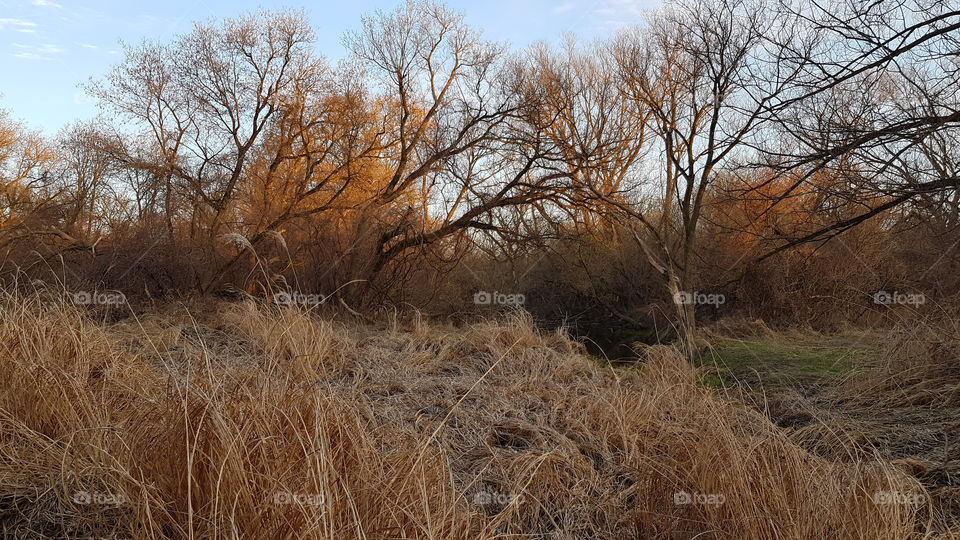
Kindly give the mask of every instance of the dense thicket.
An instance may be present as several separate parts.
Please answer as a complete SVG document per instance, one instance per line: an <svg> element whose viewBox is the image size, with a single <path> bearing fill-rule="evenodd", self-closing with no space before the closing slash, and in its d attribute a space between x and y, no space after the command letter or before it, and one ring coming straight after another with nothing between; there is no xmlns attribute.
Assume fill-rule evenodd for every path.
<svg viewBox="0 0 960 540"><path fill-rule="evenodd" d="M438 313L476 309L475 292L503 293L547 321L588 327L677 328L681 336L692 337L697 319L736 312L778 321L831 324L846 320L870 320L905 298L937 305L957 295L960 200L957 145L960 12L953 3L898 0L836 3L715 0L668 3L645 24L591 44L537 45L519 52L486 40L444 5L416 1L363 19L359 30L344 37L350 58L333 67L314 50L312 29L301 11L263 12L203 25L168 42L132 46L110 75L90 86L103 108L103 117L68 127L50 141L4 114L0 117L0 241L6 283L57 282L69 291L117 289L132 298L237 290L256 295L299 294L360 308L412 306ZM886 291L894 302L874 301Z"/></svg>

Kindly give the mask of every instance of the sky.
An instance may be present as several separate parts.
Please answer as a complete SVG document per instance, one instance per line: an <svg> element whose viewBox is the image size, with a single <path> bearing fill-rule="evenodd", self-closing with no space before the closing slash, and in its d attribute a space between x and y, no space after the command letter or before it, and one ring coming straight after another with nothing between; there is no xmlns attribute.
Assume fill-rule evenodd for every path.
<svg viewBox="0 0 960 540"><path fill-rule="evenodd" d="M103 76L122 59L122 43L139 44L143 39L165 41L191 30L193 22L232 17L261 8L293 7L305 9L317 34L316 50L333 61L346 55L341 40L345 31L359 28L362 15L395 8L402 0L293 1L207 0L112 1L30 0L0 0L0 108L50 137L73 120L93 118L98 110L94 101L84 93L80 85ZM620 27L642 22L645 11L657 6L661 0L448 0L447 5L465 14L468 24L482 30L486 38L509 43L515 49L539 40L557 42L565 32L574 32L585 41L605 35Z"/></svg>

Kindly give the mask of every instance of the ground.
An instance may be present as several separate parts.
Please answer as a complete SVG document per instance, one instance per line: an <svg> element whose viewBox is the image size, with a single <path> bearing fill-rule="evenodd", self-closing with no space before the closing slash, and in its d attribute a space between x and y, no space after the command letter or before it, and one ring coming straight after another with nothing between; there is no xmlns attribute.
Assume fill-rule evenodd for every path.
<svg viewBox="0 0 960 540"><path fill-rule="evenodd" d="M910 502L947 493L948 462L929 456L936 443L907 447L919 463L888 458L868 445L892 449L876 426L882 416L855 413L863 404L846 391L856 372L871 368L842 338L783 334L731 340L729 332L712 341L711 366L692 367L672 346L647 346L630 366L604 364L563 332L539 329L524 315L455 326L418 317L369 321L252 301L213 305L187 303L108 313L76 308L52 296L0 298L0 529L5 537L56 538L524 538L528 539L713 538L927 538L949 532L940 503L931 511ZM898 407L941 407L951 394L927 381L957 381L948 374L895 379L913 384ZM857 396L896 396L883 377Z"/></svg>
<svg viewBox="0 0 960 540"><path fill-rule="evenodd" d="M770 335L745 339L718 339L702 352L698 383L725 393L768 416L773 423L784 429L791 439L814 453L832 459L856 459L866 453L876 455L901 467L915 477L929 490L934 515L942 517L940 529L960 530L960 407L935 402L918 404L880 403L870 398L858 399L855 393L883 360L885 336L860 331L828 335L811 332L788 335Z"/></svg>

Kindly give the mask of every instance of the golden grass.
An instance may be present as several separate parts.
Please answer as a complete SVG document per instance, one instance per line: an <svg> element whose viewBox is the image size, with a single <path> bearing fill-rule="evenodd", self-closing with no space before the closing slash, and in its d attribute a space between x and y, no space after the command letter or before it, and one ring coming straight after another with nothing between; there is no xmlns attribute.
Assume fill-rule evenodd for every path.
<svg viewBox="0 0 960 540"><path fill-rule="evenodd" d="M837 401L868 403L887 408L917 406L938 408L947 407L960 407L960 321L956 313L939 313L924 319L901 321L890 330L886 339L880 340L881 346L879 357L883 360L873 367L866 376L851 380L837 392Z"/></svg>
<svg viewBox="0 0 960 540"><path fill-rule="evenodd" d="M524 318L457 329L417 324L408 329L358 327L318 318L296 310L238 304L197 321L186 315L155 316L111 325L96 324L73 308L49 299L6 296L0 302L0 524L5 537L254 538L904 538L916 532L916 507L901 500L922 494L919 484L883 462L837 463L811 455L794 444L764 418L694 384L695 374L672 349L651 349L641 370L612 372L595 365L561 334L541 335ZM877 493L895 494L896 504L877 503Z"/></svg>

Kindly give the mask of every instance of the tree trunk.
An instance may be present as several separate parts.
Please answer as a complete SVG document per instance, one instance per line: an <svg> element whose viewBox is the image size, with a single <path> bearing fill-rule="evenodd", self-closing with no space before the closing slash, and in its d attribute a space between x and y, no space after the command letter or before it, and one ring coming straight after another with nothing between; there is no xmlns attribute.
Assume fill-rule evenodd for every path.
<svg viewBox="0 0 960 540"><path fill-rule="evenodd" d="M678 340L684 355L688 361L692 363L697 359L698 351L696 344L696 334L695 301L694 292L686 290L681 284L681 279L675 275L669 275L668 280L668 287L678 318Z"/></svg>

